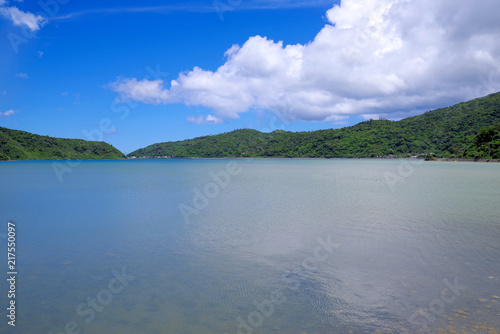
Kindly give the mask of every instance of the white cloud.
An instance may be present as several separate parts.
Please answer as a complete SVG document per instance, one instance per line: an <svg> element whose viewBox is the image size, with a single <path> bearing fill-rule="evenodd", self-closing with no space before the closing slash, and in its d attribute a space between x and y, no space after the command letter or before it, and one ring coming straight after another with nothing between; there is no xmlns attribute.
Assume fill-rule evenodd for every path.
<svg viewBox="0 0 500 334"><path fill-rule="evenodd" d="M198 117L190 116L187 118L188 122L198 124L219 124L223 123L223 119L220 118L216 116L210 115L204 116L206 117L200 116Z"/></svg>
<svg viewBox="0 0 500 334"><path fill-rule="evenodd" d="M42 51L37 51L37 52L39 56L39 58L42 58L44 54L44 52Z"/></svg>
<svg viewBox="0 0 500 334"><path fill-rule="evenodd" d="M364 114L359 116L362 116L360 117L366 120L378 120L382 117L378 114Z"/></svg>
<svg viewBox="0 0 500 334"><path fill-rule="evenodd" d="M24 73L18 73L14 75L17 77L27 79L29 78L28 74Z"/></svg>
<svg viewBox="0 0 500 334"><path fill-rule="evenodd" d="M19 112L14 110L10 109L12 110L8 110L2 113L3 112L0 112L0 116L8 117L13 115L14 114Z"/></svg>
<svg viewBox="0 0 500 334"><path fill-rule="evenodd" d="M5 0L0 0L0 15L10 20L15 25L29 28L32 31L36 31L40 29L43 25L47 23L47 20L42 17L42 16L20 10L16 7L12 6L6 6L7 4ZM17 2L22 2L21 0Z"/></svg>
<svg viewBox="0 0 500 334"><path fill-rule="evenodd" d="M111 84L110 85L111 89L121 95L122 97L145 103L154 104L158 104L168 100L168 91L163 89L163 80L158 80L150 81L145 79L140 81L134 78L132 79L120 79Z"/></svg>
<svg viewBox="0 0 500 334"><path fill-rule="evenodd" d="M459 102L500 90L500 22L498 15L500 4L497 0L482 0L474 2L462 0L343 0L339 6L335 6L326 13L328 22L309 44L285 45L260 36L251 37L241 46L232 46L226 53L226 62L214 72L195 67L192 71L182 73L167 86L160 80L153 81L122 78L111 84L111 88L125 98L145 103L180 103L207 107L215 110L215 115L188 119L196 123L208 123L208 117L223 118L238 118L240 113L252 110L265 109L276 113L286 120L331 121L343 120L352 115L398 115Z"/></svg>

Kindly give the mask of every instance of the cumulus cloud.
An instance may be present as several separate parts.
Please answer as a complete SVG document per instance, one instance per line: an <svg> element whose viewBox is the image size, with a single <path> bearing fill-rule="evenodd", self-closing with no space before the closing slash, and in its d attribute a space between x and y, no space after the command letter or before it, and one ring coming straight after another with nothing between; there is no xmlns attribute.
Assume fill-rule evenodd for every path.
<svg viewBox="0 0 500 334"><path fill-rule="evenodd" d="M223 119L220 118L216 116L210 115L204 116L206 117L200 116L198 117L190 116L187 118L188 122L198 124L219 124L223 123Z"/></svg>
<svg viewBox="0 0 500 334"><path fill-rule="evenodd" d="M388 117L392 114L400 117L402 112L412 113L416 110L441 106L467 100L500 90L500 21L498 15L500 4L497 0L481 0L473 2L464 0L344 0L326 13L327 23L309 44L285 45L260 36L251 37L242 46L234 45L225 52L226 60L215 72L198 68L182 73L168 85L160 80L138 80L134 78L122 78L111 84L112 89L125 98L145 103L181 103L206 107L215 111L215 115L188 118L192 123L208 123L214 118L218 122L225 118L238 118L239 114L251 110L269 110L289 121L299 120L314 121L340 121L354 114L363 117Z"/></svg>
<svg viewBox="0 0 500 334"><path fill-rule="evenodd" d="M32 13L23 11L14 6L7 6L7 2L4 0L0 0L0 15L10 20L13 24L17 26L26 27L32 31L36 31L40 29L48 21L39 15L35 15ZM22 2L21 0L16 2Z"/></svg>
<svg viewBox="0 0 500 334"><path fill-rule="evenodd" d="M0 112L0 116L8 117L13 115L14 114L19 112L14 110L10 109L12 110L8 110L2 113L3 112Z"/></svg>
<svg viewBox="0 0 500 334"><path fill-rule="evenodd" d="M163 88L163 80L157 80L151 81L146 79L139 81L134 78L130 79L126 78L122 78L110 84L110 88L114 91L120 94L121 98L130 99L140 102L152 104L157 104L168 101L169 92Z"/></svg>

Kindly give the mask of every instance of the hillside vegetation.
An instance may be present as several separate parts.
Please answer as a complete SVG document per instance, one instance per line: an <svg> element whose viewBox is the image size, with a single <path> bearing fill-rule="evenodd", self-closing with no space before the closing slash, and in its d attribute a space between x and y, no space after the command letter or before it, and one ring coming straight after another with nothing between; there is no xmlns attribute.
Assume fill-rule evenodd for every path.
<svg viewBox="0 0 500 334"><path fill-rule="evenodd" d="M125 155L109 144L102 142L98 142L75 139L64 139L38 135L23 131L9 129L0 127L0 160L51 160L74 159L118 159L125 158Z"/></svg>
<svg viewBox="0 0 500 334"><path fill-rule="evenodd" d="M211 158L234 157L311 157L344 158L398 156L406 156L410 154L428 154L433 153L438 156L449 157L488 158L494 155L498 156L499 137L498 132L500 121L500 92L488 96L452 106L427 112L421 115L404 119L400 121L378 120L369 120L350 127L339 129L321 130L309 132L290 132L279 130L269 133L264 133L250 129L243 129L217 135L200 137L183 141L159 143L132 152L127 156L148 157L162 156L181 157L204 157Z"/></svg>
<svg viewBox="0 0 500 334"><path fill-rule="evenodd" d="M465 152L464 156L468 157L481 158L485 158L500 159L500 123L496 126L491 126L481 129L477 135L474 139L474 141Z"/></svg>

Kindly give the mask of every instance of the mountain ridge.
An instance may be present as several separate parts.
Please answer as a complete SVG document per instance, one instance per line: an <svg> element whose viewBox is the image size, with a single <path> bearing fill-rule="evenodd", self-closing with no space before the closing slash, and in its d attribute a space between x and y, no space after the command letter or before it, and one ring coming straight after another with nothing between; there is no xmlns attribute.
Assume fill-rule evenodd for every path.
<svg viewBox="0 0 500 334"><path fill-rule="evenodd" d="M58 138L39 135L24 131L11 129L0 127L0 160L63 160L98 159L123 159L127 157L124 154L110 144L103 142L88 141L80 139L74 139Z"/></svg>
<svg viewBox="0 0 500 334"><path fill-rule="evenodd" d="M58 138L34 134L24 131L0 127L0 160L70 160L93 159L123 159L127 157L223 158L265 157L284 158L369 158L393 156L401 157L419 155L433 155L449 158L461 158L500 159L500 92L449 107L432 110L422 114L397 121L381 120L369 120L345 128L299 132L292 132L281 130L265 133L252 129L240 129L216 135L203 136L174 142L157 143L134 151L126 156L108 143L74 139Z"/></svg>
<svg viewBox="0 0 500 334"><path fill-rule="evenodd" d="M368 158L390 156L406 156L416 154L434 154L444 157L486 158L485 148L477 145L476 137L482 129L500 124L500 93L495 93L484 97L461 103L448 107L432 110L422 114L397 121L381 120L370 120L340 129L319 130L307 132L290 132L281 130L265 133L252 129L240 129L225 133L172 142L156 143L129 153L127 157L153 157L204 158L255 157L268 157L291 158L295 157L312 158ZM491 157L491 144L488 153ZM494 134L490 139L495 142Z"/></svg>

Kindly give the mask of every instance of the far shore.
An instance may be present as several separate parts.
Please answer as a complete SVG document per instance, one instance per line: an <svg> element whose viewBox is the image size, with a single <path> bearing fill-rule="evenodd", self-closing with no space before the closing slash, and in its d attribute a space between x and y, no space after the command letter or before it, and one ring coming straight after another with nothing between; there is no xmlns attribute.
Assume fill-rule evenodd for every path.
<svg viewBox="0 0 500 334"><path fill-rule="evenodd" d="M36 162L51 161L55 162L70 161L112 161L135 160L195 160L200 159L215 160L238 159L260 159L264 160L269 159L281 159L285 160L298 159L307 159L342 160L420 160L424 161L424 158L392 157L371 157L351 158L347 157L341 158L334 157L330 158L320 157L132 157L127 158L107 159L69 159L47 160L32 160L28 159L24 160L2 160L1 162L31 161ZM499 163L500 159L478 159L456 158L436 158L436 160L430 160L424 162L462 162Z"/></svg>
<svg viewBox="0 0 500 334"><path fill-rule="evenodd" d="M400 159L409 160L424 160L423 156L422 158L407 157L362 157L358 158L348 157L344 157L340 158L336 157L293 157L128 157L127 160L148 160L163 159L167 160L174 159L209 159L214 160L221 159L325 159L344 160L348 159L367 160L402 160ZM481 159L459 158L436 158L436 160L425 161L428 162L434 161L441 162L482 162L484 163L489 162L493 162L497 163L500 162L500 159Z"/></svg>

